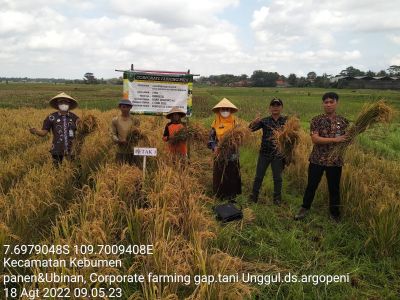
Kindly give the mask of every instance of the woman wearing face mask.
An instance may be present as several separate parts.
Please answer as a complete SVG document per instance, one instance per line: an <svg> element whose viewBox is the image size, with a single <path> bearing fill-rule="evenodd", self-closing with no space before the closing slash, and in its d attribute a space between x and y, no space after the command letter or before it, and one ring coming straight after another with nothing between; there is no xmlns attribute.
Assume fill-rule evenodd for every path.
<svg viewBox="0 0 400 300"><path fill-rule="evenodd" d="M239 154L234 149L227 161L214 159L213 174L213 191L217 198L225 199L233 199L236 195L241 194L241 182L239 158ZM233 113L237 112L238 108L227 99L223 98L212 110L215 114L215 118L212 124L208 146L217 156L218 152L218 143L225 134L236 126L236 121Z"/></svg>
<svg viewBox="0 0 400 300"><path fill-rule="evenodd" d="M60 93L51 99L49 103L51 107L57 109L57 111L47 116L43 123L42 129L30 128L30 133L43 137L51 130L53 135L53 140L50 152L52 156L54 164L57 165L61 163L64 157L71 158L72 145L79 120L78 116L69 111L76 108L78 104L76 100L70 96L64 93Z"/></svg>

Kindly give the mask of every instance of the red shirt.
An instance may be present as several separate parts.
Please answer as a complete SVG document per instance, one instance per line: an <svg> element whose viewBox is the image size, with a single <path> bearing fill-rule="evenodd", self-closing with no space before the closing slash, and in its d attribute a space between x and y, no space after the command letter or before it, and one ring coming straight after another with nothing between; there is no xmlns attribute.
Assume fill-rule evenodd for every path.
<svg viewBox="0 0 400 300"><path fill-rule="evenodd" d="M176 132L185 127L182 123L175 123L171 122L166 125L164 132L163 139L164 141L168 141L170 138L174 136ZM186 156L187 154L187 146L185 141L182 141L176 144L168 143L168 147L170 152L176 154L180 154Z"/></svg>

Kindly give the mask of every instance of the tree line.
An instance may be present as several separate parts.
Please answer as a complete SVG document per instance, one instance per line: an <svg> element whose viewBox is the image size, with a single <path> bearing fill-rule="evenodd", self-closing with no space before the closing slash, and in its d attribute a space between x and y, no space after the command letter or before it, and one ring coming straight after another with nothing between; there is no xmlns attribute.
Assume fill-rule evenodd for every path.
<svg viewBox="0 0 400 300"><path fill-rule="evenodd" d="M331 78L338 76L348 76L352 77L359 76L367 76L374 77L391 76L400 77L400 66L392 65L386 70L382 70L378 72L368 71L362 71L352 66L348 67L335 76L324 73L322 75L318 75L313 71L308 72L306 76L297 76L296 74L292 73L288 76L283 75L276 72L269 72L261 70L255 70L251 76L244 74L236 76L231 74L213 75L207 77L203 76L197 79L196 82L200 84L222 86L241 86L264 87L275 87L280 85L284 86L303 87L311 86L312 87L321 87L326 88L332 86Z"/></svg>
<svg viewBox="0 0 400 300"><path fill-rule="evenodd" d="M204 76L195 79L195 83L204 85L227 86L270 87L282 86L303 87L320 87L327 88L332 86L331 78L338 76L351 76L349 77L364 76L376 77L389 76L400 77L400 66L393 65L386 69L378 72L360 70L352 66L348 67L335 76L324 73L320 75L313 71L308 72L306 76L298 76L293 73L287 76L275 72L271 72L260 70L255 70L250 77L246 74L239 75L227 74ZM90 72L84 74L82 79L67 79L45 78L11 77L0 77L0 82L7 83L12 82L46 83L81 84L108 84L123 85L122 77L106 79L100 79Z"/></svg>

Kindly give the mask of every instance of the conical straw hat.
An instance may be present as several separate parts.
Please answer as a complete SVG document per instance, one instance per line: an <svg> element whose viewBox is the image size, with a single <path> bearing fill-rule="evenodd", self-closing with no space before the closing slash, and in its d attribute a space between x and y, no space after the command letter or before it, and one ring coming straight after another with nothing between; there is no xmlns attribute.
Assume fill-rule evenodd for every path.
<svg viewBox="0 0 400 300"><path fill-rule="evenodd" d="M58 105L57 103L59 99L65 99L69 101L70 103L70 111L78 106L78 102L75 99L63 92L61 92L61 93L52 98L51 99L49 102L50 106L56 109L58 109Z"/></svg>
<svg viewBox="0 0 400 300"><path fill-rule="evenodd" d="M173 107L166 115L166 118L170 119L172 115L172 114L177 113L181 114L182 117L185 117L186 115L186 113L184 111L177 107Z"/></svg>
<svg viewBox="0 0 400 300"><path fill-rule="evenodd" d="M220 108L229 108L236 112L238 111L238 109L231 101L226 98L223 98L221 101L212 108L212 111L215 112Z"/></svg>

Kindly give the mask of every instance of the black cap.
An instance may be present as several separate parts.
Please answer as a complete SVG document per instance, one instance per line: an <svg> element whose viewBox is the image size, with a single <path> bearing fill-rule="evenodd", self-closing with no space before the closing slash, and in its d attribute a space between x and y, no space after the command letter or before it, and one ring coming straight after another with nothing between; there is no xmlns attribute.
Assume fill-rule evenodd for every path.
<svg viewBox="0 0 400 300"><path fill-rule="evenodd" d="M281 99L277 98L273 98L270 103L270 106L277 104L280 106L283 106L283 103Z"/></svg>

